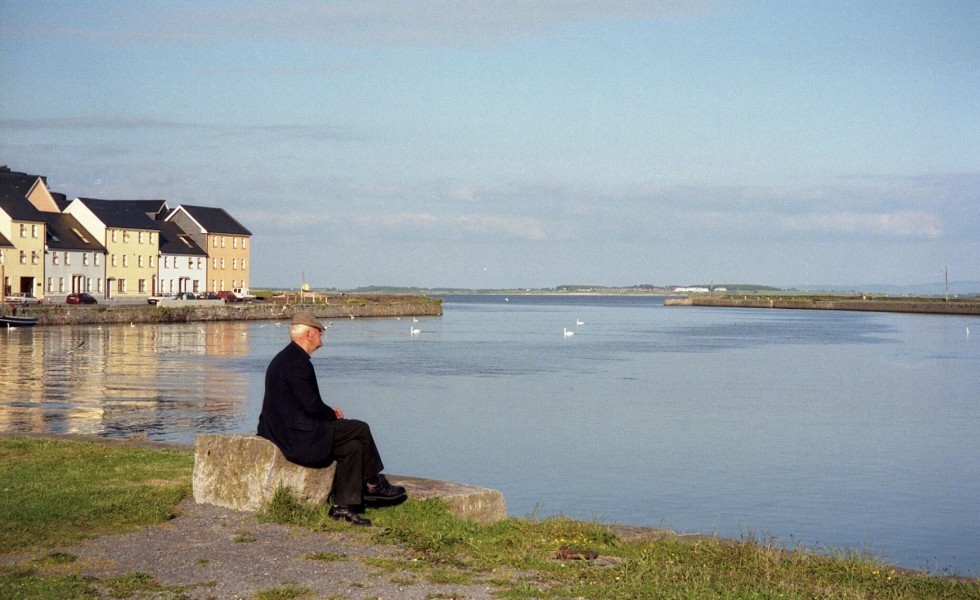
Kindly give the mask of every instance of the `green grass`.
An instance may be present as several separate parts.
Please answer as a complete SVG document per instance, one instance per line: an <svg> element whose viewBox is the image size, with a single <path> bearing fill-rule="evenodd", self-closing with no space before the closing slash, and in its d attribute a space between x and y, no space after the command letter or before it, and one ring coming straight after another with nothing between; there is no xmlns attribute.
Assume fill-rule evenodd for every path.
<svg viewBox="0 0 980 600"><path fill-rule="evenodd" d="M980 583L974 580L956 580L897 570L867 555L848 551L826 556L802 549L788 550L749 539L741 542L711 538L692 542L673 537L625 543L600 524L561 518L535 519L507 519L489 527L455 518L441 500L410 500L399 506L366 512L377 527L374 539L412 549L416 560L376 559L363 561L379 575L389 576L394 581L428 580L433 583L487 583L498 587L503 598L738 598L833 599L980 598ZM264 519L303 526L316 530L337 530L338 524L327 516L325 508L308 509L297 503L289 493L281 490L265 509ZM555 560L556 550L563 545L594 550L601 556L599 561Z"/></svg>
<svg viewBox="0 0 980 600"><path fill-rule="evenodd" d="M0 443L0 549L6 551L39 546L44 547L109 533L117 533L173 518L175 505L190 493L190 477L193 466L193 455L189 452L140 448L122 444L31 438L3 438Z"/></svg>
<svg viewBox="0 0 980 600"><path fill-rule="evenodd" d="M293 524L318 531L343 531L377 543L391 543L407 549L409 558L361 559L376 575L397 582L429 581L435 584L486 584L496 587L501 598L599 598L894 599L980 599L980 582L896 570L862 553L820 554L799 549L790 551L750 539L738 542L709 538L692 542L673 537L625 542L600 524L561 518L509 519L487 526L455 518L441 500L410 500L396 507L367 511L376 528L352 528L329 517L325 506L312 509L298 503L288 492L280 489L260 516L265 521ZM170 519L177 503L188 494L194 455L188 452L140 448L125 444L0 437L0 552L67 545L87 537L125 531ZM75 558L68 552L53 552L28 564L0 567L0 598L10 598L187 597L186 588L161 586L149 576L137 572L104 581L71 573ZM555 553L561 545L598 551L597 561L556 560ZM296 598L311 594L305 588L285 587L258 591L257 598ZM305 556L309 560L348 560L342 555L323 553ZM249 542L250 532L240 532L243 542Z"/></svg>

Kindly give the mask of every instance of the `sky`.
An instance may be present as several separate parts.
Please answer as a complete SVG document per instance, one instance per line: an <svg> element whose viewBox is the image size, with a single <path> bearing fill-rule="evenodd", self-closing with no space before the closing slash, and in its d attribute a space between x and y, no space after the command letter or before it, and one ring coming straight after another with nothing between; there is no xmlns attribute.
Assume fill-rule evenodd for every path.
<svg viewBox="0 0 980 600"><path fill-rule="evenodd" d="M146 199L224 208L250 230L252 287L334 287L389 286L491 288L751 283L776 286L910 284L980 279L980 3L969 1L480 0L92 1L0 0L0 165L47 177L50 188L71 198Z"/></svg>

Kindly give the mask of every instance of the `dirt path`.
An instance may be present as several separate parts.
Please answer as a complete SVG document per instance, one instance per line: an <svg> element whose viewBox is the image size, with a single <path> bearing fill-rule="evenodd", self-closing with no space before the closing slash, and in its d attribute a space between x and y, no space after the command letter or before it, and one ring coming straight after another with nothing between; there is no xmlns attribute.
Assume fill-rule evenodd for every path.
<svg viewBox="0 0 980 600"><path fill-rule="evenodd" d="M52 549L30 555L7 555L0 558L3 564L27 562L54 552L62 552L75 556L77 560L57 569L106 579L137 572L151 575L160 586L187 586L182 597L196 599L222 599L254 598L257 592L290 586L311 590L312 594L303 598L396 599L455 598L489 599L493 588L482 585L439 585L416 580L408 569L412 559L407 552L393 546L372 543L363 536L345 532L318 533L298 528L258 522L254 514L234 511L210 505L199 505L189 498L179 505L179 516L171 521L132 533L100 537L72 546ZM405 561L406 570L394 572L373 567L363 562L371 557ZM309 557L318 554L339 559L325 561Z"/></svg>

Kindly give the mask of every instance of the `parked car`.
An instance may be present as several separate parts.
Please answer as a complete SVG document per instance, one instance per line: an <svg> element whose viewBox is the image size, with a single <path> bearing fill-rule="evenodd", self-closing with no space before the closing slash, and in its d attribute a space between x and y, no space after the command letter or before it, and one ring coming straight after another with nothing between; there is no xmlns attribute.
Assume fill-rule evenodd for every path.
<svg viewBox="0 0 980 600"><path fill-rule="evenodd" d="M171 294L159 294L161 295L151 296L147 299L148 304L152 305L156 305L162 300L167 300L174 299L174 296Z"/></svg>
<svg viewBox="0 0 980 600"><path fill-rule="evenodd" d="M193 300L197 299L197 295L191 292L184 292L178 293L175 297L176 299Z"/></svg>
<svg viewBox="0 0 980 600"><path fill-rule="evenodd" d="M231 291L224 290L217 293L218 297L222 299L226 302L234 302L238 301L238 297Z"/></svg>
<svg viewBox="0 0 980 600"><path fill-rule="evenodd" d="M6 295L5 299L7 303L16 304L21 304L25 305L30 304L40 304L42 300L32 295L34 294L28 292L26 293L21 292Z"/></svg>
<svg viewBox="0 0 980 600"><path fill-rule="evenodd" d="M91 295L87 293L75 293L67 296L66 301L67 304L98 304L97 299Z"/></svg>
<svg viewBox="0 0 980 600"><path fill-rule="evenodd" d="M213 292L208 292L205 294L198 295L200 299L217 300L221 299L217 293Z"/></svg>

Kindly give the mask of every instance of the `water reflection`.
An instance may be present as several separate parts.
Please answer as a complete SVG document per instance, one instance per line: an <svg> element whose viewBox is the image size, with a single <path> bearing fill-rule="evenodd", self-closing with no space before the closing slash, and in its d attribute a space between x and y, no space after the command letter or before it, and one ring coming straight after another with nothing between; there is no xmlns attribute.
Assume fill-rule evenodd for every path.
<svg viewBox="0 0 980 600"><path fill-rule="evenodd" d="M3 341L0 366L0 429L11 432L100 434L118 437L142 437L176 429L221 430L242 416L247 408L247 383L222 365L223 360L248 355L250 349L246 323L228 323L84 326L9 329L1 333Z"/></svg>

